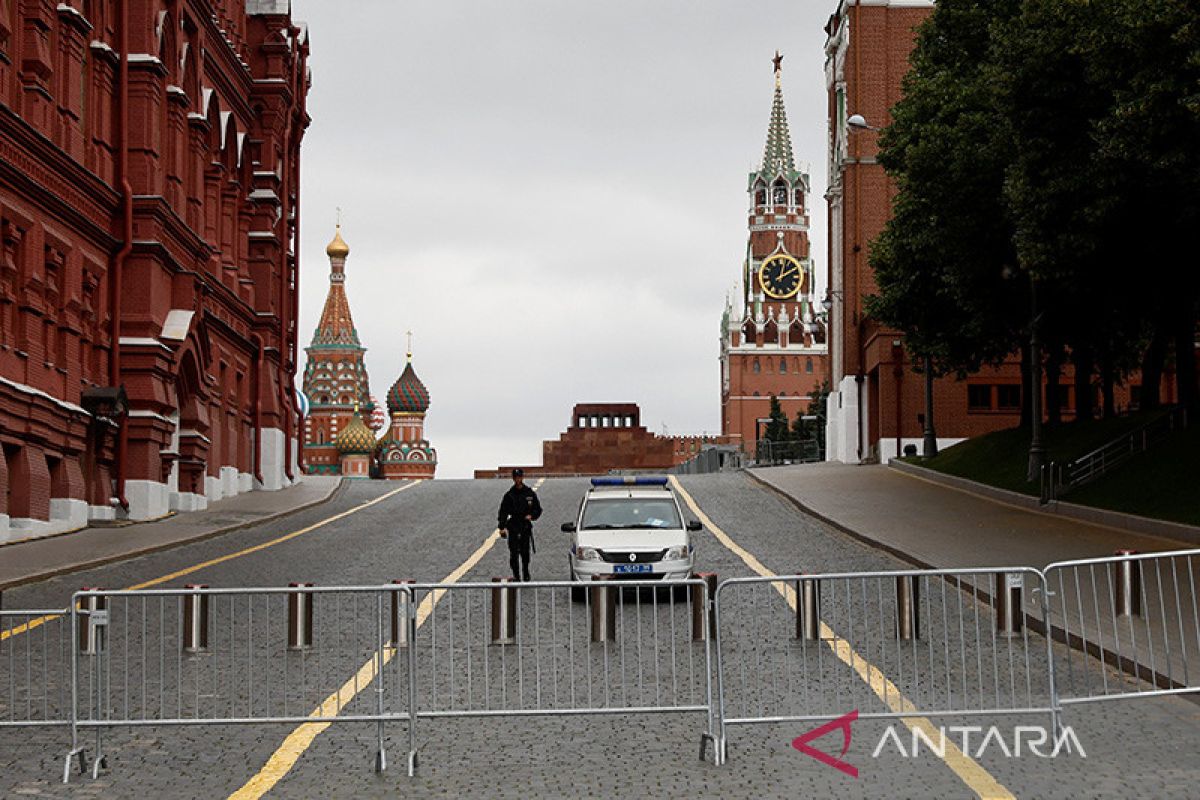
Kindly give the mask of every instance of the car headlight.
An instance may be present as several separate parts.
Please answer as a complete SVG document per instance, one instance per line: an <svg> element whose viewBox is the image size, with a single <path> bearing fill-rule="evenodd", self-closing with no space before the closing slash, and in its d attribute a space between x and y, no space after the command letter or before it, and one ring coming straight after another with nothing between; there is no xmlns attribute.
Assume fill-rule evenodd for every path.
<svg viewBox="0 0 1200 800"><path fill-rule="evenodd" d="M597 549L588 547L577 548L576 555L577 559L581 561L596 561L601 560L600 552Z"/></svg>
<svg viewBox="0 0 1200 800"><path fill-rule="evenodd" d="M680 546L672 547L668 549L664 557L664 560L678 560L687 558L688 554L688 548L685 544Z"/></svg>

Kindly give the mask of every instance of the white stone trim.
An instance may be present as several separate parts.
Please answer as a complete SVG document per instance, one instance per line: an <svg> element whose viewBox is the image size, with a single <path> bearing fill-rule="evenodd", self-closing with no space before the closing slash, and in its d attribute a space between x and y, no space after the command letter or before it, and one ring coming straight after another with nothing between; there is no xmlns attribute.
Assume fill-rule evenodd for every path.
<svg viewBox="0 0 1200 800"><path fill-rule="evenodd" d="M58 399L47 393L36 388L0 377L0 384L3 384L19 392L41 398L47 400L63 409L90 417L91 415L83 408L77 405Z"/></svg>

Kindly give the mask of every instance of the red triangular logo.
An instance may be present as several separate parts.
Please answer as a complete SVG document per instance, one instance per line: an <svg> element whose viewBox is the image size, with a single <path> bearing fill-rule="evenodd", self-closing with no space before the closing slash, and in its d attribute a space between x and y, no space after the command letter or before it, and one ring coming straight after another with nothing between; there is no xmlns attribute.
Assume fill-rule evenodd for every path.
<svg viewBox="0 0 1200 800"><path fill-rule="evenodd" d="M851 723L858 719L859 710L855 710L843 716L833 720L798 737L792 741L792 746L799 751L854 778L858 778L858 771L856 767L841 760L847 752L851 742ZM843 733L843 746L840 756L836 758L812 747L808 743L836 729L841 729Z"/></svg>

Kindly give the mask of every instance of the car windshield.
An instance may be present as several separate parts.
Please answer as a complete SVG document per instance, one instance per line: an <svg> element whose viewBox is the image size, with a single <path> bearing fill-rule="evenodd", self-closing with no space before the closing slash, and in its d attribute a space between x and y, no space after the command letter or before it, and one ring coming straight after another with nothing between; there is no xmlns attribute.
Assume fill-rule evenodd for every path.
<svg viewBox="0 0 1200 800"><path fill-rule="evenodd" d="M582 529L633 529L656 528L682 528L676 505L671 498L622 498L591 500L586 504L582 522Z"/></svg>

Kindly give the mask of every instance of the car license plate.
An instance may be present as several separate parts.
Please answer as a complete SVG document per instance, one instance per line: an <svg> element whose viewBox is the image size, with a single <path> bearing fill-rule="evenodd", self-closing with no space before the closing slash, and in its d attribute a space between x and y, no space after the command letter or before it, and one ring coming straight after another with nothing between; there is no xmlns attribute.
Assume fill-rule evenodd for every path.
<svg viewBox="0 0 1200 800"><path fill-rule="evenodd" d="M614 573L652 573L652 564L618 564L614 566Z"/></svg>

